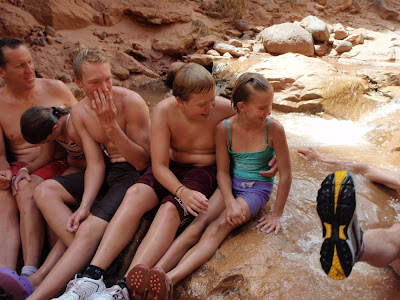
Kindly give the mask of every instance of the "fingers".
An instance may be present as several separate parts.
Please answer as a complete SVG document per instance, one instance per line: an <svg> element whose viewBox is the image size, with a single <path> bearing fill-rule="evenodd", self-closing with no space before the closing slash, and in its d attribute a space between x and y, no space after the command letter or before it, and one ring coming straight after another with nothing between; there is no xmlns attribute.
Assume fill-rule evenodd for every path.
<svg viewBox="0 0 400 300"><path fill-rule="evenodd" d="M67 224L67 231L71 232L75 232L73 231L74 215L73 215L68 219Z"/></svg>
<svg viewBox="0 0 400 300"><path fill-rule="evenodd" d="M276 156L275 156L269 161L268 165L271 167L273 167L276 163Z"/></svg>
<svg viewBox="0 0 400 300"><path fill-rule="evenodd" d="M80 222L79 223L79 218L75 212L68 220L67 223L67 231L71 232L72 233L76 232L78 229Z"/></svg>
<svg viewBox="0 0 400 300"><path fill-rule="evenodd" d="M235 227L235 223L232 221L231 217L227 215L226 217L227 221L228 224L233 227L234 225Z"/></svg>
<svg viewBox="0 0 400 300"><path fill-rule="evenodd" d="M276 156L274 156L270 161L268 164L271 168L269 170L265 171L261 171L259 172L262 176L269 177L274 177L278 171L278 164L276 158Z"/></svg>
<svg viewBox="0 0 400 300"><path fill-rule="evenodd" d="M11 181L13 176L13 175L11 171L7 171L5 174L5 176L6 180Z"/></svg>
<svg viewBox="0 0 400 300"><path fill-rule="evenodd" d="M196 217L199 215L188 206L187 209L189 213Z"/></svg>

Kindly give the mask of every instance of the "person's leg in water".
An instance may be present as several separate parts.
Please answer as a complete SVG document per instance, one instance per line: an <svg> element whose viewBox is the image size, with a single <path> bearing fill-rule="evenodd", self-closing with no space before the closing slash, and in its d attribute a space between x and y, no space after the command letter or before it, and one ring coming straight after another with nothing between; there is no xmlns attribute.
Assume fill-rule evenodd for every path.
<svg viewBox="0 0 400 300"><path fill-rule="evenodd" d="M360 260L369 264L376 267L384 267L391 264L397 274L400 275L400 223L395 223L389 228L385 228L371 229L364 232L363 241L365 245L365 251Z"/></svg>
<svg viewBox="0 0 400 300"><path fill-rule="evenodd" d="M363 232L358 223L356 211L356 193L352 177L347 171L338 171L329 175L322 183L317 195L317 211L322 223L324 240L320 252L321 255L320 260L322 268L328 276L334 279L341 280L349 276L355 263L358 261L363 254L365 247L362 241L363 237Z"/></svg>
<svg viewBox="0 0 400 300"><path fill-rule="evenodd" d="M245 220L240 224L236 224L234 227L227 222L227 210L223 210L222 214L207 227L200 239L198 243L187 252L180 261L177 266L167 273L165 280L170 284L169 291L172 287L172 286L183 279L210 259L221 244L231 231L240 226L248 222L251 218L251 213L248 205L243 198L239 197L235 199L242 205L242 209L245 213ZM150 290L152 287L150 284Z"/></svg>

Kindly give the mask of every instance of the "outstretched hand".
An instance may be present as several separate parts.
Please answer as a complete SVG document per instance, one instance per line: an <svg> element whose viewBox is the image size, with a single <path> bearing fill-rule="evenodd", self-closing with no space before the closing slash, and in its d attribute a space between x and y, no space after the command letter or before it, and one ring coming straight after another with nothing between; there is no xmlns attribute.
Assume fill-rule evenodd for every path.
<svg viewBox="0 0 400 300"><path fill-rule="evenodd" d="M11 170L1 170L0 173L0 189L5 190L9 188L12 180L13 175Z"/></svg>
<svg viewBox="0 0 400 300"><path fill-rule="evenodd" d="M270 160L271 161L267 164L272 168L266 171L262 171L258 172L263 176L268 177L274 177L278 171L278 162L277 164L276 156L275 156Z"/></svg>
<svg viewBox="0 0 400 300"><path fill-rule="evenodd" d="M277 216L270 213L260 218L258 221L259 224L257 226L261 231L268 234L274 231L274 232L276 235L279 231L281 227L281 224L280 217Z"/></svg>
<svg viewBox="0 0 400 300"><path fill-rule="evenodd" d="M184 188L180 194L180 199L185 207L188 211L188 212L194 216L197 216L199 212L200 213L206 213L208 210L208 201L207 197L203 194L197 191L189 189L190 188Z"/></svg>
<svg viewBox="0 0 400 300"><path fill-rule="evenodd" d="M89 215L90 211L86 209L79 207L70 217L67 222L67 231L72 232L70 233L75 233L78 229L80 225Z"/></svg>
<svg viewBox="0 0 400 300"><path fill-rule="evenodd" d="M319 160L323 157L315 148L311 147L306 147L302 148L299 148L298 151L298 155L302 158L311 161Z"/></svg>

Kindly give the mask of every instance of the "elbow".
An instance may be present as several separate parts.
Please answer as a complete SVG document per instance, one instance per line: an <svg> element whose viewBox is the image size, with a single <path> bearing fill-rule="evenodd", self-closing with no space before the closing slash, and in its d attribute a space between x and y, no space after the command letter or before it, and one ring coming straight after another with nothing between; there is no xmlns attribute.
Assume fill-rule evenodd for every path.
<svg viewBox="0 0 400 300"><path fill-rule="evenodd" d="M144 161L146 162L139 163L135 165L135 168L139 171L143 171L147 168L148 164L148 161Z"/></svg>

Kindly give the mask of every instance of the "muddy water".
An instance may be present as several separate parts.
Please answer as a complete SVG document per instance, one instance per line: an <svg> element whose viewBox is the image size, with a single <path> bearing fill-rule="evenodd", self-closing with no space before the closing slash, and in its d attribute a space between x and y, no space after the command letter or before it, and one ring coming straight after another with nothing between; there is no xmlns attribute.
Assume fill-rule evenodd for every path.
<svg viewBox="0 0 400 300"><path fill-rule="evenodd" d="M376 130L377 118L385 119L387 110L398 116L400 111L398 104L390 104L359 121L327 120L304 114L274 112L273 116L284 125L290 149L293 172L293 182L287 204L281 233L276 236L263 234L255 229L256 221L252 221L232 233L208 262L175 287L174 298L179 299L400 299L400 278L389 268L375 268L363 263L356 264L349 278L342 281L336 281L328 278L322 270L319 263L319 252L322 239L322 228L316 212L316 196L321 181L330 173L336 170L333 167L316 162L307 162L297 156L297 148L305 146L313 146L323 153L337 158L358 160L393 169L400 165L400 155L396 152L384 151L370 142L372 133L375 140L379 140L381 132ZM390 190L370 182L360 175L353 175L357 192L357 209L361 225L365 228L389 227L393 222L400 222L400 202L397 194ZM167 94L165 90L158 93L150 91L146 94L139 91L145 99L151 103L150 108ZM270 200L273 206L275 193Z"/></svg>

